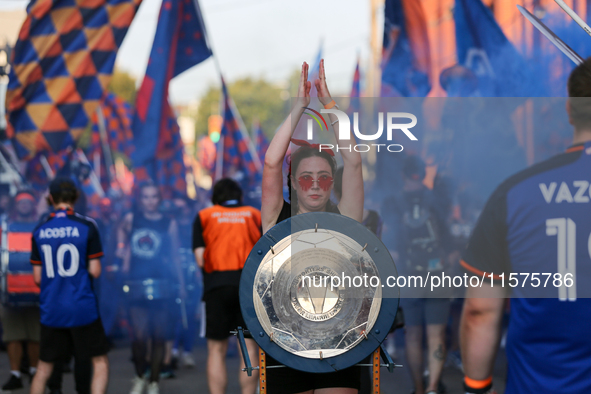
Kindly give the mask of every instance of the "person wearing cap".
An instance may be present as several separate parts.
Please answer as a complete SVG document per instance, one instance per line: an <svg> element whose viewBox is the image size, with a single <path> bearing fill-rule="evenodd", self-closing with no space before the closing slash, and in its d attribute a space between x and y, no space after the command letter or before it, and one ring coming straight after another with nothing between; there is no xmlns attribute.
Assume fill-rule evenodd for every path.
<svg viewBox="0 0 591 394"><path fill-rule="evenodd" d="M44 394L46 383L52 372L54 363L72 353L81 358L91 358L93 366L93 376L91 386L91 394L102 394L106 392L108 380L108 361L107 354L109 346L100 318L92 283L101 273L101 264L100 259L103 255L102 247L96 223L91 219L75 213L73 209L80 192L69 178L58 177L50 183L48 202L55 210L33 230L31 260L35 282L41 287L40 300L41 319L40 344L40 358L35 376L31 385L31 394Z"/></svg>
<svg viewBox="0 0 591 394"><path fill-rule="evenodd" d="M39 340L40 332L39 319L39 306L17 307L10 307L3 304L0 308L0 319L2 323L3 331L2 339L6 344L10 367L10 376L8 380L2 387L2 391L8 391L23 388L23 383L20 368L23 355L23 346L25 342L30 365L29 372L30 376L34 376L39 356ZM32 232L37 222L36 205L36 200L31 191L18 191L13 200L11 214L7 224L7 231L23 233Z"/></svg>
<svg viewBox="0 0 591 394"><path fill-rule="evenodd" d="M423 182L426 175L426 165L419 156L410 155L405 158L403 165L403 186L402 191L384 200L382 211L387 230L384 234L384 241L390 248L401 274L410 277L422 277L424 281L427 275L439 275L447 265L447 254L452 251L447 249L450 244L450 235L443 215L431 190L426 187ZM429 288L425 289L412 285L409 277L409 285L401 290L401 305L404 311L405 324L406 352L409 370L414 384L416 394L434 394L440 392L440 381L445 359L445 330L450 308L450 295L445 294L447 289L431 292ZM426 326L428 357L427 363L429 375L426 385L423 380L423 330Z"/></svg>
<svg viewBox="0 0 591 394"><path fill-rule="evenodd" d="M20 190L15 196L12 202L12 210L10 219L11 231L32 231L38 219L37 210L36 211L37 200L33 192L26 190Z"/></svg>

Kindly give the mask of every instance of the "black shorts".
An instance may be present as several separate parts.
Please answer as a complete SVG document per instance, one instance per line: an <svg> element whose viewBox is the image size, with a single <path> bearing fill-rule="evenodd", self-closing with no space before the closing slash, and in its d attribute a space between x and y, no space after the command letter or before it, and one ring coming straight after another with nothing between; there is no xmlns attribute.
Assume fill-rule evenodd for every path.
<svg viewBox="0 0 591 394"><path fill-rule="evenodd" d="M73 355L77 358L90 358L107 354L109 350L109 344L102 325L100 318L85 326L69 328L57 328L41 325L40 340L40 359L45 362L52 363L56 361Z"/></svg>
<svg viewBox="0 0 591 394"><path fill-rule="evenodd" d="M246 328L240 309L239 296L239 288L236 286L225 286L211 289L205 294L203 299L205 303L205 325L206 329L205 336L207 339L218 340L223 340L227 338L231 335L230 331L234 331L238 326Z"/></svg>
<svg viewBox="0 0 591 394"><path fill-rule="evenodd" d="M174 299L163 299L161 300L153 300L135 301L129 304L128 311L131 325L133 328L134 334L153 339L174 340L176 322L180 320L181 306L176 303Z"/></svg>
<svg viewBox="0 0 591 394"><path fill-rule="evenodd" d="M353 366L336 372L326 373L315 373L305 372L286 367L267 369L267 392L270 394L293 394L313 390L327 388L350 388L359 390L361 385L361 368L370 369L367 367L361 367ZM279 365L278 362L269 356L266 356L267 365Z"/></svg>
<svg viewBox="0 0 591 394"><path fill-rule="evenodd" d="M435 325L447 324L449 316L451 300L448 298L406 298L401 300L401 304L404 311L405 324L406 326Z"/></svg>

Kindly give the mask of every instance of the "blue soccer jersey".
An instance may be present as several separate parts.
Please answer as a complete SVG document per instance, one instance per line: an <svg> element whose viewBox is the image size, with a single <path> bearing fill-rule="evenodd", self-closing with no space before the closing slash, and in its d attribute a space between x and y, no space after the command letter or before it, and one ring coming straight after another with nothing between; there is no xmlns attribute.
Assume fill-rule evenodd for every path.
<svg viewBox="0 0 591 394"><path fill-rule="evenodd" d="M487 203L467 247L462 264L467 270L479 275L492 273L512 291L509 328L506 345L508 364L506 393L576 393L591 392L591 340L589 336L591 319L591 142L573 146L565 153L533 166L513 176L498 187Z"/></svg>
<svg viewBox="0 0 591 394"><path fill-rule="evenodd" d="M40 298L41 324L51 327L66 328L82 326L92 323L99 318L97 302L92 285L92 279L88 270L88 263L90 259L100 258L103 254L99 234L95 222L70 210L60 210L52 214L33 231L32 242L31 263L42 267L41 289Z"/></svg>

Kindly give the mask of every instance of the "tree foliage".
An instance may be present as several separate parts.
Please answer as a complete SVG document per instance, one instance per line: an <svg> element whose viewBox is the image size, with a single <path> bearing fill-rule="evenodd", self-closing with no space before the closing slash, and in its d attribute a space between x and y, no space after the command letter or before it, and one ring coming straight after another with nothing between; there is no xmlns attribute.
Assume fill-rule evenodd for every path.
<svg viewBox="0 0 591 394"><path fill-rule="evenodd" d="M136 87L136 79L129 73L123 70L116 68L113 73L109 86L108 85L108 90L124 100L131 105L134 105L137 92Z"/></svg>
<svg viewBox="0 0 591 394"><path fill-rule="evenodd" d="M248 77L240 79L228 84L229 93L237 108L248 131L252 132L253 121L258 120L265 134L270 138L286 116L288 110L289 100L285 101L281 97L282 88L261 78L257 79ZM208 133L208 116L221 114L220 102L221 90L218 86L210 86L207 91L201 99L197 113L196 126L196 139Z"/></svg>

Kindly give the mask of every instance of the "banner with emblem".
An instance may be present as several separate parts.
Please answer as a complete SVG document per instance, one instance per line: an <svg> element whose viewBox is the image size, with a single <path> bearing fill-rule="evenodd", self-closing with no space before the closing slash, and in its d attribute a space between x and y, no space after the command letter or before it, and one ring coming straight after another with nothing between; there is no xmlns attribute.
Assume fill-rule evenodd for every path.
<svg viewBox="0 0 591 394"><path fill-rule="evenodd" d="M492 97L528 97L542 95L541 84L532 80L534 75L526 61L507 38L496 21L490 9L480 0L455 0L454 15L458 63L472 70L478 79L478 90L481 96Z"/></svg>

